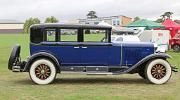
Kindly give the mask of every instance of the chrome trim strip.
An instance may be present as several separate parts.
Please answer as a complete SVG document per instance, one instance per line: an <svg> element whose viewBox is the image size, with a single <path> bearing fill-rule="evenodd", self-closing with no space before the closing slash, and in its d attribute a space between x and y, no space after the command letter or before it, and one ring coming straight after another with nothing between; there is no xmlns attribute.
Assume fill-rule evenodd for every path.
<svg viewBox="0 0 180 100"><path fill-rule="evenodd" d="M120 65L121 67L122 65L122 58L123 60L122 55L122 42L121 45L121 51L120 55L121 53Z"/></svg>

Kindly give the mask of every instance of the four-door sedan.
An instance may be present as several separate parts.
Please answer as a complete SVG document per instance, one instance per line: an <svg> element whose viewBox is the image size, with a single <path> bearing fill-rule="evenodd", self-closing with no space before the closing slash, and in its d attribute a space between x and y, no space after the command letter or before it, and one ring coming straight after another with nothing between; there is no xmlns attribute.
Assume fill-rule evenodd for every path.
<svg viewBox="0 0 180 100"><path fill-rule="evenodd" d="M96 74L108 74L117 75L126 73L131 74L137 73L143 78L148 80L152 83L157 84L163 84L167 82L171 77L172 71L176 71L175 68L170 65L167 60L170 56L166 54L160 53L155 53L155 49L153 43L140 43L142 42L135 43L127 42L111 43L111 27L106 26L86 25L76 25L54 24L40 24L38 25L34 25L30 27L30 41L29 45L30 51L30 57L25 61L20 61L20 45L16 45L13 49L9 59L8 68L14 72L29 72L30 77L32 81L38 84L48 84L52 82L56 78L56 74L65 72L68 73L73 73ZM91 34L95 32L98 34ZM70 32L71 34L66 33Z"/></svg>

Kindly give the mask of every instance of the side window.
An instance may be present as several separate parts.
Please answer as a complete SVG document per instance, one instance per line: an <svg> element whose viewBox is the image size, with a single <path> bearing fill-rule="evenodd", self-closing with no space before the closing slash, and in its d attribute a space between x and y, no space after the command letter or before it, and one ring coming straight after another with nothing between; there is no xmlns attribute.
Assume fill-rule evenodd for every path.
<svg viewBox="0 0 180 100"><path fill-rule="evenodd" d="M116 40L119 41L123 41L123 39L124 38L120 37Z"/></svg>
<svg viewBox="0 0 180 100"><path fill-rule="evenodd" d="M86 29L83 31L84 37L84 42L108 42L107 35L106 34L106 30L96 30Z"/></svg>
<svg viewBox="0 0 180 100"><path fill-rule="evenodd" d="M69 42L77 42L77 34L78 30L76 29L60 29L60 41Z"/></svg>
<svg viewBox="0 0 180 100"><path fill-rule="evenodd" d="M55 39L57 32L56 34L56 29L45 29L46 38L45 42L46 41L56 42L55 41L56 37Z"/></svg>

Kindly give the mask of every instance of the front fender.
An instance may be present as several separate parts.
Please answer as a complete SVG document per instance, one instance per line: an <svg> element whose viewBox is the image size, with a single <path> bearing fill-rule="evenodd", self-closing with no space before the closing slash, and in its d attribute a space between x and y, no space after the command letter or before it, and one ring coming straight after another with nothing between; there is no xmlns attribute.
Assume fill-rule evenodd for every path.
<svg viewBox="0 0 180 100"><path fill-rule="evenodd" d="M122 72L116 72L116 74L130 73L132 71L142 65L142 64L147 62L153 59L164 59L173 58L169 55L164 53L154 53L156 54L152 54L148 56L146 56L146 57L142 59L137 63L131 67L127 69Z"/></svg>
<svg viewBox="0 0 180 100"><path fill-rule="evenodd" d="M33 54L27 61L27 62L23 70L23 72L29 71L28 70L32 62L37 58L43 57L51 59L56 65L56 67L59 69L56 69L60 71L60 65L58 61L55 56L49 53L45 52L40 52Z"/></svg>

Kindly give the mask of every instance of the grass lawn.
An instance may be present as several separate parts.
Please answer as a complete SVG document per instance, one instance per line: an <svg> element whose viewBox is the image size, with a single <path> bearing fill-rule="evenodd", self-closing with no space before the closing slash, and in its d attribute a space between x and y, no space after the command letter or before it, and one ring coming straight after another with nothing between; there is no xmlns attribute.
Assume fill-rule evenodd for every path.
<svg viewBox="0 0 180 100"><path fill-rule="evenodd" d="M94 76L90 75L72 74L57 74L57 78L53 84L47 85L35 85L30 79L28 73L13 73L7 69L7 61L9 57L11 50L14 45L18 43L22 46L21 53L22 58L25 59L29 54L29 46L28 48L29 37L28 35L18 34L0 34L0 100L30 100L42 99L45 100L53 99L60 100L64 99L71 100L180 100L180 73L173 73L172 77L168 83L163 85L156 85L150 84L145 80L144 80L136 74L132 75L128 75L108 76L100 76L98 75ZM169 60L172 64L180 67L180 53L174 53L170 51L168 53L174 58Z"/></svg>

